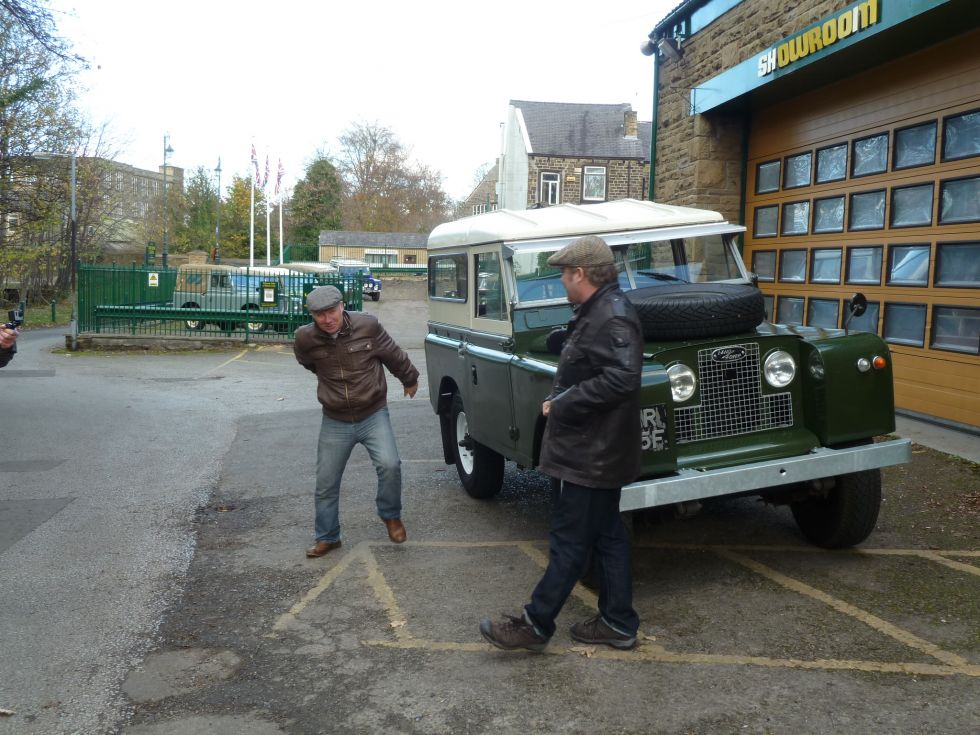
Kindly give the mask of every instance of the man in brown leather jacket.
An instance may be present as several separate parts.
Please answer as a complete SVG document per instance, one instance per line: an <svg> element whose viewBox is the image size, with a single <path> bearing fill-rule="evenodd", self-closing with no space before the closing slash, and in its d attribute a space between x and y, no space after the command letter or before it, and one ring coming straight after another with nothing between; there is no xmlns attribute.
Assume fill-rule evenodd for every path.
<svg viewBox="0 0 980 735"><path fill-rule="evenodd" d="M507 616L500 622L483 621L479 627L484 638L499 648L542 651L555 631L555 619L584 570L590 554L594 555L600 577L599 614L570 628L570 636L577 641L626 649L635 646L639 620L632 606L630 543L619 512L621 487L635 479L640 470L640 385L642 361L641 327L635 310L618 286L618 275L612 252L601 238L590 236L577 239L548 259L548 265L559 266L569 302L578 307L568 326L551 394L543 403L542 413L548 417L538 469L562 481L551 528L548 566L521 616Z"/></svg>
<svg viewBox="0 0 980 735"><path fill-rule="evenodd" d="M403 384L406 397L414 397L417 390L419 373L406 354L392 339L373 315L345 312L341 292L333 286L322 286L310 291L306 303L315 322L296 329L294 347L295 357L301 365L318 376L317 395L323 411L318 446L315 503L315 544L306 551L307 558L320 557L340 546L339 493L342 475L352 450L359 443L365 446L378 474L377 509L392 542L403 543L407 535L401 520L401 476L400 461L387 407L385 367Z"/></svg>

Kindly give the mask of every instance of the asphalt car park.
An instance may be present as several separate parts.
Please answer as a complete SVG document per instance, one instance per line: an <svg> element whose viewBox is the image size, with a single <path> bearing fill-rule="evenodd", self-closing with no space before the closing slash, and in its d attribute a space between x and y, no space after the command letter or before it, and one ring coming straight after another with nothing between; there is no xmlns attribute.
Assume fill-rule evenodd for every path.
<svg viewBox="0 0 980 735"><path fill-rule="evenodd" d="M481 640L477 628L480 618L520 610L545 565L551 496L547 478L508 464L503 491L491 501L473 500L461 490L455 469L442 461L437 421L423 392L411 401L391 390L391 411L403 462L407 544L391 545L373 508L375 474L365 453L357 449L345 474L341 503L344 546L321 559L307 561L302 553L310 538L314 449L319 417L310 383L307 395L288 396L294 409L240 418L216 486L195 520L196 551L180 595L165 617L155 648L122 685L132 709L123 733L606 732L612 733L847 732L968 733L980 719L980 467L916 444L911 464L885 469L883 509L875 533L858 549L828 553L803 542L788 510L741 498L707 505L692 519L651 512L633 519L635 603L642 619L640 646L627 652L575 644L566 628L595 609L595 593L580 585L560 617L558 632L544 654L496 651ZM373 308L422 369L425 305L389 295ZM251 358L293 367L289 347L268 347L233 364L244 376Z"/></svg>

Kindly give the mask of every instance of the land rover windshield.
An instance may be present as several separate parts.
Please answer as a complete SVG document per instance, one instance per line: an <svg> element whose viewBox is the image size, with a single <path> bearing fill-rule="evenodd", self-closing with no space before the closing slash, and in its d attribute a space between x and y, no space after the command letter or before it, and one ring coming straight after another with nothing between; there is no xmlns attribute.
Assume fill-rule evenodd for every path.
<svg viewBox="0 0 980 735"><path fill-rule="evenodd" d="M729 235L720 233L709 235L650 240L639 239L632 242L611 243L619 276L620 287L625 291L677 283L706 283L727 282L746 283L748 279ZM547 264L548 258L567 243L561 242L542 246L514 246L513 251L513 268L518 303L565 300L565 291L560 281L560 269Z"/></svg>

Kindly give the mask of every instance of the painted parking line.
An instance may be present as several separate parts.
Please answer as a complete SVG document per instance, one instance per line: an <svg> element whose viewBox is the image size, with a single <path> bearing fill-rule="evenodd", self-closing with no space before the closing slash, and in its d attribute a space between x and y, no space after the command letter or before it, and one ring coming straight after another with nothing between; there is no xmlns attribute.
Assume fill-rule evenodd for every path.
<svg viewBox="0 0 980 735"><path fill-rule="evenodd" d="M948 555L969 558L980 558L980 552L971 550L937 551L882 549L866 549L843 552L830 552L812 547L747 545L637 544L638 548L678 549L713 553L766 578L788 591L814 599L921 653L930 656L941 663L889 662L854 659L801 659L721 654L698 654L673 652L650 639L641 639L631 652L594 647L552 645L546 652L552 655L584 655L597 659L696 665L720 665L836 671L857 671L936 676L959 676L980 677L980 665L972 664L964 658L845 601L746 556L747 551L812 551L816 553L848 553L889 556L917 556L968 574L978 574L978 567L944 558ZM338 561L292 608L277 619L267 637L276 638L287 632L304 610L312 604L357 560L366 566L366 581L386 614L394 638L361 640L364 646L451 652L486 652L491 649L488 643L441 641L415 637L411 632L410 620L401 607L394 591L388 583L373 551L374 547L391 548L388 543L363 541L358 544ZM481 542L407 541L405 547L460 549L485 548L517 548L542 569L547 566L546 541L518 541ZM578 584L572 594L593 608L597 603L596 594Z"/></svg>

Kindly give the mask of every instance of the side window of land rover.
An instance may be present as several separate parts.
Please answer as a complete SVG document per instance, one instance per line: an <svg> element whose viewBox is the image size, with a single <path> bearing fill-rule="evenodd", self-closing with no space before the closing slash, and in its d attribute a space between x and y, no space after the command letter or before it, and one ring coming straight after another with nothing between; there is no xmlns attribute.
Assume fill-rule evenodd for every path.
<svg viewBox="0 0 980 735"><path fill-rule="evenodd" d="M428 276L429 296L433 299L449 300L461 302L465 302L467 293L467 264L465 254L431 255L429 259Z"/></svg>

